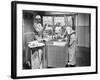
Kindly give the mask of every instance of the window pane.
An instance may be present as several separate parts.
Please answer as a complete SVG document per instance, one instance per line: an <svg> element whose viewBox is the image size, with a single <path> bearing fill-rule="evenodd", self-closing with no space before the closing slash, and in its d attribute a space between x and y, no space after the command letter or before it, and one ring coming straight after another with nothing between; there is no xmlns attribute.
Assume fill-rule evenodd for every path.
<svg viewBox="0 0 100 80"><path fill-rule="evenodd" d="M61 26L64 26L65 24L64 17L62 17L56 16L58 17L54 17L54 25L57 25L55 24L60 23Z"/></svg>

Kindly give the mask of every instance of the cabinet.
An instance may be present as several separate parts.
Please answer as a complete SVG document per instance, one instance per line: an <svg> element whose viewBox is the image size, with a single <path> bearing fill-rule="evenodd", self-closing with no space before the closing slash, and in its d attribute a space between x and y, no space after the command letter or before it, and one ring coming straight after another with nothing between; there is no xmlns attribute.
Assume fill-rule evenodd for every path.
<svg viewBox="0 0 100 80"><path fill-rule="evenodd" d="M57 41L55 42L55 41L50 41L50 42L47 42L47 54L48 55L47 58L48 58L48 67L55 67L55 68L65 67L66 63L68 62L68 47L67 47L67 43L66 42L58 42ZM55 44L55 43L57 43ZM59 43L61 43L59 44ZM57 44L57 45L56 45ZM60 45L61 44L61 45Z"/></svg>

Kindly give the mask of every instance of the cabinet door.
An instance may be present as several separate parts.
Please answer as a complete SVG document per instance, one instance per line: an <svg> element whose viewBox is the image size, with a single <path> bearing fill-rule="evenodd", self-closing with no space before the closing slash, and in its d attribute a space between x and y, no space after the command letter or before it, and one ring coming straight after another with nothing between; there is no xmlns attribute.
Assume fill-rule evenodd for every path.
<svg viewBox="0 0 100 80"><path fill-rule="evenodd" d="M68 57L67 55L68 53L68 48L64 46L60 47L62 46L48 46L48 50L47 48L48 54L48 67L57 67L55 68L59 67L57 68L61 67L65 67L66 63L66 57ZM69 58L67 58L67 59L68 59Z"/></svg>

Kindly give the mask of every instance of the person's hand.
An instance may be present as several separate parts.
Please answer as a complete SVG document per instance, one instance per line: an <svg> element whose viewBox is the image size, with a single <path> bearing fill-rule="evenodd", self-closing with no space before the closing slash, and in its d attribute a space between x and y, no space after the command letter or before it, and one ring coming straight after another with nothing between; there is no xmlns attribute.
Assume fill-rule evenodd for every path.
<svg viewBox="0 0 100 80"><path fill-rule="evenodd" d="M64 38L64 35L59 36L62 38Z"/></svg>

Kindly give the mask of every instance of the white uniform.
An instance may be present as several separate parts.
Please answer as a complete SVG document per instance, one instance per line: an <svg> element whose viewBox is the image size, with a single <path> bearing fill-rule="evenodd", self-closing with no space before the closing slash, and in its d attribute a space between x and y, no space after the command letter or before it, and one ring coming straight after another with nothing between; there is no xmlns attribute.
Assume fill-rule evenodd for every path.
<svg viewBox="0 0 100 80"><path fill-rule="evenodd" d="M42 25L40 24L42 23L34 23L34 27L37 32L40 33L43 29Z"/></svg>
<svg viewBox="0 0 100 80"><path fill-rule="evenodd" d="M35 55L37 55L37 57L35 57L35 58L32 64L34 65L32 67L33 69L36 68L34 69L43 68L42 63L43 59L42 61L43 53L42 49L37 49L39 50L35 51ZM34 23L34 27L37 32L39 33L36 37L37 40L42 38L40 37L42 36L40 36L43 29L42 25L40 24L42 23ZM34 55L34 53L32 54ZM34 58L34 56L32 57Z"/></svg>
<svg viewBox="0 0 100 80"><path fill-rule="evenodd" d="M71 65L75 65L76 63L75 54L76 46L77 42L75 41L77 41L75 33L72 33L70 36L70 40L69 45L70 45L68 49L69 51L68 50L69 54L69 63L67 64Z"/></svg>
<svg viewBox="0 0 100 80"><path fill-rule="evenodd" d="M68 37L67 41L68 39L68 54L65 55L68 56L68 65L75 65L76 63L75 56L75 52L76 48L77 40L76 36L75 31L72 30L72 27L68 26L67 25L65 33L67 34L67 39ZM66 63L67 61L67 56L66 58Z"/></svg>
<svg viewBox="0 0 100 80"><path fill-rule="evenodd" d="M39 49L35 51L32 56L32 69L39 69L43 68L42 59L43 55L42 57L43 54L42 51L43 53L42 49Z"/></svg>
<svg viewBox="0 0 100 80"><path fill-rule="evenodd" d="M61 27L56 27L55 29L55 33L59 33L57 34L61 33Z"/></svg>
<svg viewBox="0 0 100 80"><path fill-rule="evenodd" d="M32 60L31 58L32 62L32 69L39 69L39 57L38 53L39 55L38 51L35 51L32 56Z"/></svg>

